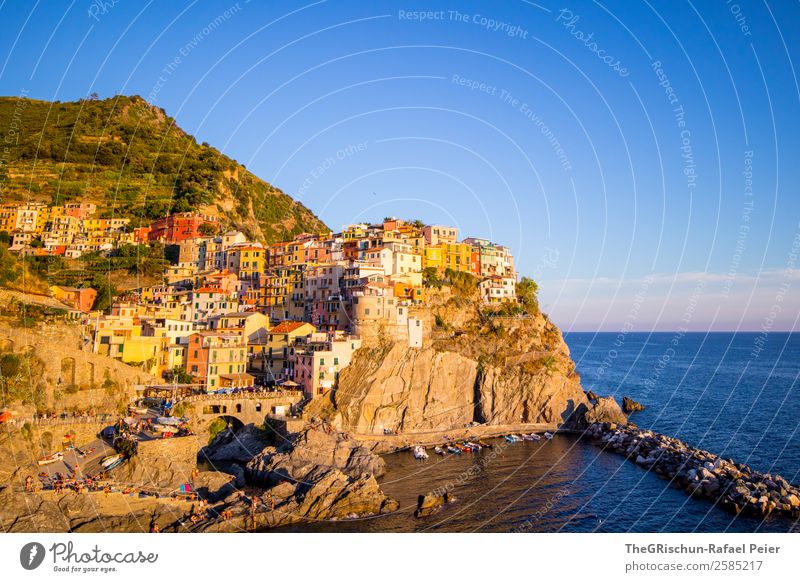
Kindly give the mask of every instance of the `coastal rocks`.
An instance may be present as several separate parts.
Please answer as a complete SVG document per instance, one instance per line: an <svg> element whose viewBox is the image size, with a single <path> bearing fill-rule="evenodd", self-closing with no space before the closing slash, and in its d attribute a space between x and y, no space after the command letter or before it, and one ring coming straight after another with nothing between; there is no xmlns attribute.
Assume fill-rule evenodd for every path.
<svg viewBox="0 0 800 582"><path fill-rule="evenodd" d="M336 469L351 477L357 477L364 473L380 477L385 473L385 462L359 443L346 437L344 434L312 427L300 433L293 442L287 444L278 449L269 446L249 461L246 467L246 475L252 481L260 484L273 485L283 481L301 482L307 480L310 472L320 467Z"/></svg>
<svg viewBox="0 0 800 582"><path fill-rule="evenodd" d="M747 513L761 516L772 513L795 517L800 517L800 490L778 475L763 474L730 459L724 459L707 451L691 447L680 440L631 426L620 426L609 423L594 423L586 430L586 434L605 449L622 454L637 464L669 480L671 485L683 490L689 495L710 499L722 507L735 513Z"/></svg>
<svg viewBox="0 0 800 582"><path fill-rule="evenodd" d="M605 397L597 397L595 404L586 411L584 417L586 424L599 423L613 423L623 425L627 424L628 420L625 414L612 396Z"/></svg>
<svg viewBox="0 0 800 582"><path fill-rule="evenodd" d="M111 473L111 477L122 483L134 484L141 490L164 492L169 492L190 481L192 472L196 466L196 440L190 437L140 442L137 454Z"/></svg>
<svg viewBox="0 0 800 582"><path fill-rule="evenodd" d="M225 430L218 435L211 444L201 449L197 456L201 460L206 460L212 463L217 462L247 462L264 449L267 443L267 437L263 431L253 426L248 425L237 431L230 429Z"/></svg>
<svg viewBox="0 0 800 582"><path fill-rule="evenodd" d="M253 530L278 527L301 522L333 521L391 513L398 509L398 503L382 492L374 476L365 474L352 478L336 468L327 469L315 466L306 474L307 480L296 484L284 482L269 489L257 500L242 495L236 496L221 506L214 507L218 516L225 512L233 516L228 519L212 519L200 524L195 531L219 532Z"/></svg>
<svg viewBox="0 0 800 582"><path fill-rule="evenodd" d="M597 394L590 390L585 392L586 398L590 401L596 401L599 397Z"/></svg>
<svg viewBox="0 0 800 582"><path fill-rule="evenodd" d="M427 517L438 512L446 505L455 501L454 497L448 493L441 495L431 493L418 496L417 508L414 513L415 517L420 518Z"/></svg>
<svg viewBox="0 0 800 582"><path fill-rule="evenodd" d="M374 476L365 474L357 478L349 477L340 471L333 469L326 472L306 490L300 486L300 499L295 513L300 520L309 520L338 519L394 512L398 507L397 502L387 497L381 490Z"/></svg>
<svg viewBox="0 0 800 582"><path fill-rule="evenodd" d="M224 499L236 491L244 484L237 483L237 477L224 473L213 471L203 471L198 474L194 482L194 489L202 498L214 502Z"/></svg>
<svg viewBox="0 0 800 582"><path fill-rule="evenodd" d="M646 407L640 403L635 401L627 396L623 396L623 401L622 410L627 414L639 411L643 411Z"/></svg>

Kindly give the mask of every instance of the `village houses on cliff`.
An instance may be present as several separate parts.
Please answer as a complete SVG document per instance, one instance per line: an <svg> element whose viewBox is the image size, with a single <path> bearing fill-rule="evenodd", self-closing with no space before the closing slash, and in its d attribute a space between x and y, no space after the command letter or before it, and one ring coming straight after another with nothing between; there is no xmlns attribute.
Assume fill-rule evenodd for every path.
<svg viewBox="0 0 800 582"><path fill-rule="evenodd" d="M148 227L132 229L128 219L96 218L97 210L93 204L78 203L53 206L34 204L0 206L0 228L11 235L11 251L23 254L50 254L73 258L88 252L110 252L119 245L160 242L170 251L170 263L160 284L142 287L117 297L108 313L91 312L94 290L52 286L52 294L80 314L90 350L142 368L152 374L173 381L191 382L207 391L248 388L257 385L302 390L308 399L333 389L340 371L350 363L353 354L365 340L383 334L418 348L423 345L423 323L411 311L425 302L426 283L450 273L466 273L474 277L486 308L516 302L517 275L509 248L478 238L459 239L458 229L447 225L428 225L391 218L377 224L351 224L337 233L305 234L270 245L251 241L240 231L221 232L217 218L195 213L175 214L155 221Z"/></svg>

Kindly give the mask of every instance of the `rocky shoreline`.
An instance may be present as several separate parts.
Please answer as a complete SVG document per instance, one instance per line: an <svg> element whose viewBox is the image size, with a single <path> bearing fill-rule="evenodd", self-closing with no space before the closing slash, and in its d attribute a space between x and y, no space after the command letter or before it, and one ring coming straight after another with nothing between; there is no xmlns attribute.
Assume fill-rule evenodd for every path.
<svg viewBox="0 0 800 582"><path fill-rule="evenodd" d="M680 440L630 425L625 426L614 423L594 423L587 428L585 435L604 450L618 453L640 466L670 481L674 487L681 489L691 496L708 499L723 508L734 513L761 516L772 514L794 517L800 516L800 489L792 485L781 476L761 473L752 469L748 466L690 446Z"/></svg>

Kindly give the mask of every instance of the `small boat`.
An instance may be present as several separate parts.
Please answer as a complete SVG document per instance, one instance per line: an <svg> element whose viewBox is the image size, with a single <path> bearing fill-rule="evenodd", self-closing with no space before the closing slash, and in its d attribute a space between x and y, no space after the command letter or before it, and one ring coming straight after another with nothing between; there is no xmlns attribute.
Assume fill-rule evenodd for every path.
<svg viewBox="0 0 800 582"><path fill-rule="evenodd" d="M526 435L522 435L523 440L528 441L537 441L542 440L540 436L534 433L533 433Z"/></svg>
<svg viewBox="0 0 800 582"><path fill-rule="evenodd" d="M38 465L45 465L56 462L62 460L64 455L60 451L53 454L42 458L38 460Z"/></svg>
<svg viewBox="0 0 800 582"><path fill-rule="evenodd" d="M172 433L177 432L178 428L176 426L159 424L153 424L151 428L153 432L168 433Z"/></svg>
<svg viewBox="0 0 800 582"><path fill-rule="evenodd" d="M119 461L123 460L123 454L114 454L104 457L101 462L101 466L106 470L115 466L119 464Z"/></svg>
<svg viewBox="0 0 800 582"><path fill-rule="evenodd" d="M157 424L166 425L172 425L176 426L181 424L184 422L180 418L174 417L167 417L161 416L156 418Z"/></svg>
<svg viewBox="0 0 800 582"><path fill-rule="evenodd" d="M413 452L415 459L419 460L423 460L428 459L428 455L423 446L416 446L413 448Z"/></svg>
<svg viewBox="0 0 800 582"><path fill-rule="evenodd" d="M543 436L547 439L549 440L553 438L553 434L549 432L545 432Z"/></svg>
<svg viewBox="0 0 800 582"><path fill-rule="evenodd" d="M478 445L479 445L483 448L491 448L494 446L491 444L486 442L481 440L482 441L478 441Z"/></svg>
<svg viewBox="0 0 800 582"><path fill-rule="evenodd" d="M119 457L112 461L106 466L104 466L104 470L107 471L113 469L125 461L125 460L124 456L120 455L117 456Z"/></svg>
<svg viewBox="0 0 800 582"><path fill-rule="evenodd" d="M522 439L519 436L515 435L505 435L504 438L507 442L512 443L518 442Z"/></svg>
<svg viewBox="0 0 800 582"><path fill-rule="evenodd" d="M474 451L480 450L481 446L476 443L472 442L466 442L465 445L467 447Z"/></svg>
<svg viewBox="0 0 800 582"><path fill-rule="evenodd" d="M461 449L458 448L454 446L448 446L447 449L451 454L459 454L459 456L462 452Z"/></svg>
<svg viewBox="0 0 800 582"><path fill-rule="evenodd" d="M437 445L434 449L434 452L439 455L444 455L445 453L444 449L442 447L438 446Z"/></svg>

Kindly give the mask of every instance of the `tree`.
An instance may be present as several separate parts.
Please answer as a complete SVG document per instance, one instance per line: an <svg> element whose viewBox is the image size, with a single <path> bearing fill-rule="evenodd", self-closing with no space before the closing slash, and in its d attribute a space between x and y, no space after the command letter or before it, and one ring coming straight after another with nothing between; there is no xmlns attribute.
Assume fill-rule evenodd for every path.
<svg viewBox="0 0 800 582"><path fill-rule="evenodd" d="M97 295L93 307L94 310L104 311L109 310L117 293L117 289L112 285L107 277L103 275L96 275L92 280L90 286L97 291Z"/></svg>
<svg viewBox="0 0 800 582"><path fill-rule="evenodd" d="M516 289L517 298L529 313L538 311L538 285L534 280L524 276L517 284Z"/></svg>
<svg viewBox="0 0 800 582"><path fill-rule="evenodd" d="M14 282L18 278L17 262L13 255L9 254L7 247L3 245L0 245L0 285L5 285Z"/></svg>
<svg viewBox="0 0 800 582"><path fill-rule="evenodd" d="M186 370L178 366L169 371L165 372L165 378L167 381L182 384L189 384L193 383L194 379Z"/></svg>
<svg viewBox="0 0 800 582"><path fill-rule="evenodd" d="M199 225L198 231L201 236L215 236L218 232L218 227L216 224L209 222L205 222Z"/></svg>

